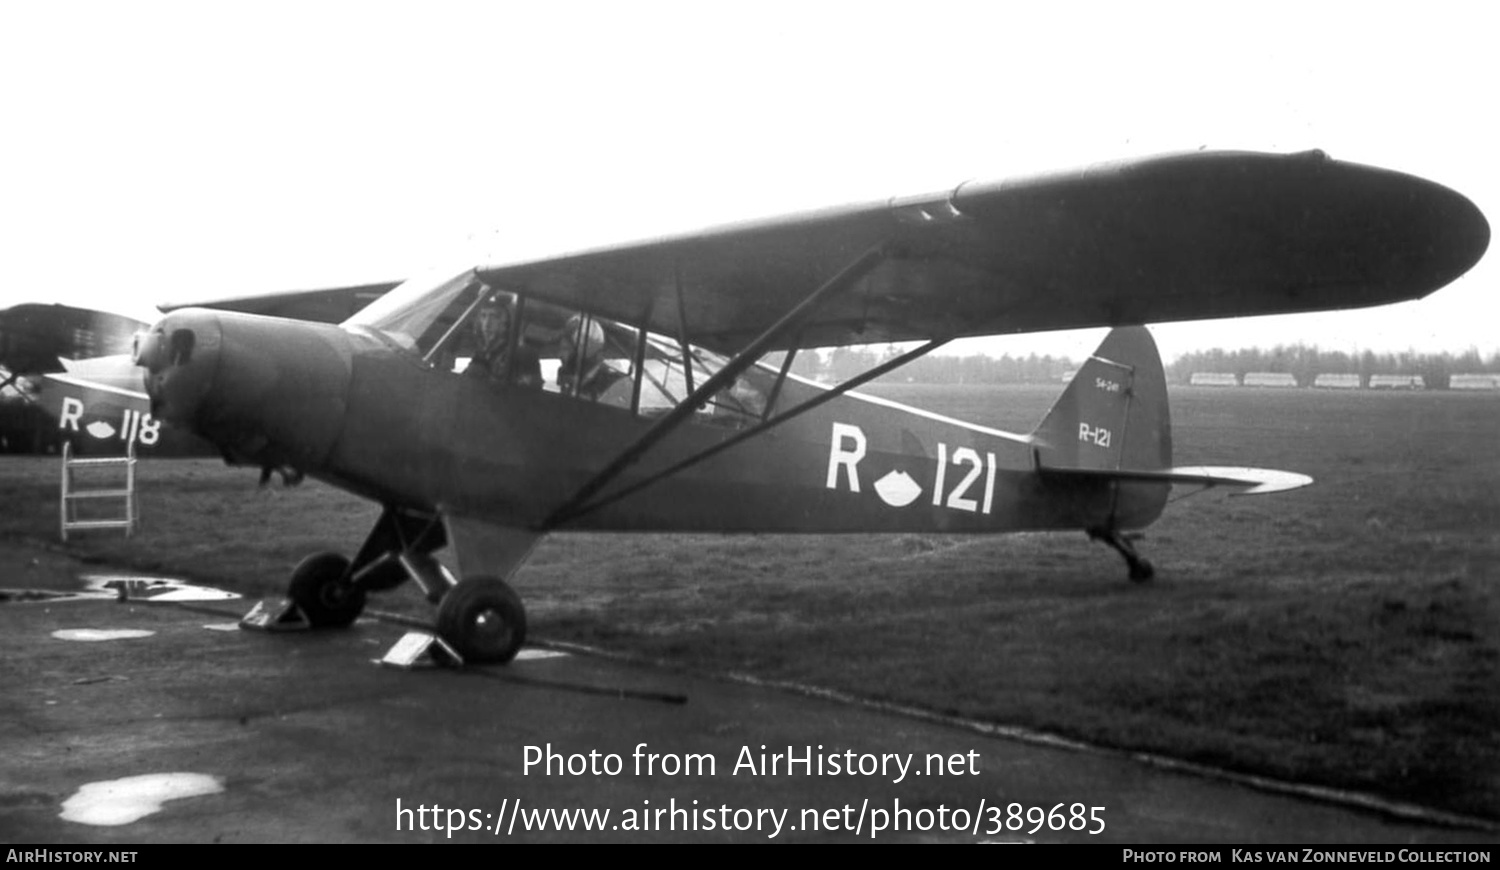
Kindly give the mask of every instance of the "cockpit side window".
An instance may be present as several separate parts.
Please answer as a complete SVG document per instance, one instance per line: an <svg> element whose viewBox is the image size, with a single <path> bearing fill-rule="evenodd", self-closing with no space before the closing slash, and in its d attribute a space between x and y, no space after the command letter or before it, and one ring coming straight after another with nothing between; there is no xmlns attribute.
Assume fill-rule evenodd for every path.
<svg viewBox="0 0 1500 870"><path fill-rule="evenodd" d="M684 401L696 387L720 370L726 361L723 357L693 347L684 351L682 343L617 322L531 300L526 303L519 333L539 350L542 381L546 390L582 400L630 410L643 416L661 416ZM769 386L768 373L755 369L745 373L696 409L692 419L699 423L736 428L752 425L761 419Z"/></svg>
<svg viewBox="0 0 1500 870"><path fill-rule="evenodd" d="M648 334L643 366L638 412L646 416L658 416L666 413L686 399L696 387L717 373L727 361L721 356L696 348L683 349L681 343L653 334ZM769 383L765 372L752 367L701 405L693 417L698 422L733 428L747 427L759 421L764 411Z"/></svg>
<svg viewBox="0 0 1500 870"><path fill-rule="evenodd" d="M517 327L517 340L533 359L539 384L544 390L591 402L607 404L622 408L630 408L635 367L636 330L617 323L535 300L524 300Z"/></svg>
<svg viewBox="0 0 1500 870"><path fill-rule="evenodd" d="M346 322L344 327L375 330L434 368L511 385L531 387L648 416L661 416L680 404L727 363L724 357L654 333L647 333L621 323L527 297L525 293L489 286L471 271L414 280L400 286ZM774 375L754 366L696 408L691 420L703 424L735 428L752 426L762 418Z"/></svg>

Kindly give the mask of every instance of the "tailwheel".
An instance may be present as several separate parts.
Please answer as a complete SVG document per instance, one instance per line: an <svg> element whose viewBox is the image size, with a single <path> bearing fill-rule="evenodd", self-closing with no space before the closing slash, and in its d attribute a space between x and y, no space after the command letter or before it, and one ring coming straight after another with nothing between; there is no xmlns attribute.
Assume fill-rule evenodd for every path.
<svg viewBox="0 0 1500 870"><path fill-rule="evenodd" d="M349 580L349 560L341 555L329 552L312 555L303 560L293 571L287 595L303 612L312 627L347 627L359 616L365 604L365 590Z"/></svg>
<svg viewBox="0 0 1500 870"><path fill-rule="evenodd" d="M502 580L483 576L467 578L448 590L439 605L437 617L438 633L468 661L483 663L506 663L514 657L524 642L526 634L526 616L519 596Z"/></svg>
<svg viewBox="0 0 1500 870"><path fill-rule="evenodd" d="M1127 563L1129 580L1142 584L1154 578L1154 566L1139 554L1131 541L1139 535L1126 535L1115 529L1109 528L1088 529L1089 538L1103 542L1118 552Z"/></svg>

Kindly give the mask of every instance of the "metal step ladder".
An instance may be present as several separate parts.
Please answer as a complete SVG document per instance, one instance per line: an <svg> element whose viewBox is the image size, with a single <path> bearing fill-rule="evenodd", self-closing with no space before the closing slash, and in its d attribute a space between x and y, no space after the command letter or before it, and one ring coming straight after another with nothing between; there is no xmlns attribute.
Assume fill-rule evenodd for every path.
<svg viewBox="0 0 1500 870"><path fill-rule="evenodd" d="M60 507L61 539L66 542L70 530L125 528L127 537L131 535L137 518L137 513L134 489L136 456L134 441L128 443L126 456L88 458L72 457L71 442L63 443ZM100 512L102 517L79 518L79 504L94 500L118 500L123 503L123 517L107 512ZM107 488L99 484L93 484L94 488L83 488L82 482L75 478L75 473L82 469L88 472L108 472L124 469L123 489L119 484L118 475L114 476Z"/></svg>

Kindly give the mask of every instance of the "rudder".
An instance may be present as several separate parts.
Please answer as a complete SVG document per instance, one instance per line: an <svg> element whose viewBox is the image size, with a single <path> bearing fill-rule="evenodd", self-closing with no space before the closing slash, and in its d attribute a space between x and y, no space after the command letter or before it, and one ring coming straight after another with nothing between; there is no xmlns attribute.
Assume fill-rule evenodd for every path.
<svg viewBox="0 0 1500 870"><path fill-rule="evenodd" d="M1145 326L1115 327L1081 368L1033 434L1038 464L1043 467L1108 471L1165 469L1171 466L1171 430L1165 375L1156 345Z"/></svg>

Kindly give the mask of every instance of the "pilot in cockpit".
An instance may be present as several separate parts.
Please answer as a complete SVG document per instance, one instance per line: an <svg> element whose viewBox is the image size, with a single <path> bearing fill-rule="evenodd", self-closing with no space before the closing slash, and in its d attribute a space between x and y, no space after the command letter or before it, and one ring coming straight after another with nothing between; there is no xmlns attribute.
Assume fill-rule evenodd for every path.
<svg viewBox="0 0 1500 870"><path fill-rule="evenodd" d="M626 376L605 363L605 333L598 321L575 314L569 318L559 336L561 363L557 376L559 389L565 394L591 400L598 399L612 384Z"/></svg>
<svg viewBox="0 0 1500 870"><path fill-rule="evenodd" d="M474 356L464 374L468 376L483 377L495 383L509 382L520 386L541 387L542 380L538 355L513 333L514 307L512 295L499 290L492 292L481 284L481 292L487 294L474 314L473 338L475 349Z"/></svg>

